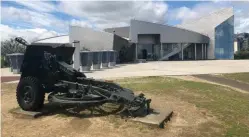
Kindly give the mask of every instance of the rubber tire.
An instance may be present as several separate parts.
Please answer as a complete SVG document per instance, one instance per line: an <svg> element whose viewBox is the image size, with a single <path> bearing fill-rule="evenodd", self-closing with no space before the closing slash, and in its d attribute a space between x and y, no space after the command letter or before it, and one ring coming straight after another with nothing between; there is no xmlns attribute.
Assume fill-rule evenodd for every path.
<svg viewBox="0 0 249 137"><path fill-rule="evenodd" d="M16 91L16 95L17 101L19 105L23 110L30 111L34 111L38 110L42 108L44 104L45 94L45 92L43 92L40 84L39 83L38 79L34 77L29 76L21 79L17 87ZM22 95L24 91L23 92L22 88L27 85L32 87L32 91L33 97L32 102L28 103L30 104L25 103L23 98Z"/></svg>

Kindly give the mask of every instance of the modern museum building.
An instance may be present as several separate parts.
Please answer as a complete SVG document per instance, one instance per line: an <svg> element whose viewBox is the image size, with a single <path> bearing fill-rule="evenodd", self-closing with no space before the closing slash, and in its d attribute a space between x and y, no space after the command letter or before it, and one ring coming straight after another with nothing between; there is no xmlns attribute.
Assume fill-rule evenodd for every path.
<svg viewBox="0 0 249 137"><path fill-rule="evenodd" d="M117 61L122 62L128 62L135 61L140 59L147 60L196 60L219 59L234 59L234 53L233 39L234 33L234 21L233 8L225 8L194 20L183 21L181 25L172 26L137 20L130 20L129 26L114 28L107 28L103 30L98 30L76 26L70 26L68 35L54 37L43 39L33 42L34 43L72 43L73 46L74 41L79 41L78 45L75 52L79 52L83 50L97 51L98 50L113 50L117 51Z"/></svg>

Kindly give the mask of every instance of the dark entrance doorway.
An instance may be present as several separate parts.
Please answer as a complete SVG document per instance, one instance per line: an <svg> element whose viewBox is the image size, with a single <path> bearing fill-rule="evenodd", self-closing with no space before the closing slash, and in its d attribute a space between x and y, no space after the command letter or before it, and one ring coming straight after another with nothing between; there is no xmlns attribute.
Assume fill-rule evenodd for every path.
<svg viewBox="0 0 249 137"><path fill-rule="evenodd" d="M146 49L143 49L142 52L142 59L147 59L148 54Z"/></svg>
<svg viewBox="0 0 249 137"><path fill-rule="evenodd" d="M160 44L161 46L160 39L160 34L138 34L137 52L137 58L140 59L144 59L149 61L156 60L157 60L159 56L160 58Z"/></svg>

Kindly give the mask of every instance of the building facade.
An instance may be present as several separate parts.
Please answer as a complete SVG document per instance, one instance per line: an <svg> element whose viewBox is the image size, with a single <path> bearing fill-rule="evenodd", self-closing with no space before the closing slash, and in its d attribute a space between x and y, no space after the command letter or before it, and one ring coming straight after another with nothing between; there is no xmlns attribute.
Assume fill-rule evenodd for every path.
<svg viewBox="0 0 249 137"><path fill-rule="evenodd" d="M147 60L194 60L217 59L234 59L234 17L232 8L226 8L195 20L184 21L181 25L172 26L136 20L131 20L129 26L114 28L108 28L101 31L75 26L70 26L69 33L67 36L49 38L37 41L34 43L44 43L55 42L59 43L62 41L65 43L69 43L76 44L73 42L78 40L76 53L82 50L114 50L118 52L117 60L120 62L126 62L135 61L140 59Z"/></svg>
<svg viewBox="0 0 249 137"><path fill-rule="evenodd" d="M179 60L200 59L206 59L206 48L210 39L207 36L188 30L170 26L142 21L135 20L131 20L130 24L129 30L128 38L130 42L134 44L135 48L135 56L134 60L138 59L155 60ZM119 28L115 29L104 29L108 32L114 31L112 32L118 35L123 34L124 36L124 31Z"/></svg>

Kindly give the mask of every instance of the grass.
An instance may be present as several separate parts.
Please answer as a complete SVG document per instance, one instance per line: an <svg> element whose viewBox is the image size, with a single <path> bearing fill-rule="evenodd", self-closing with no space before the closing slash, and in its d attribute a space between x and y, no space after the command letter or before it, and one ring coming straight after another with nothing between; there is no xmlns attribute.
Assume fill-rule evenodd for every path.
<svg viewBox="0 0 249 137"><path fill-rule="evenodd" d="M225 136L229 137L234 136L240 136L249 137L249 94L244 94L236 91L229 88L211 84L198 82L180 80L178 79L162 77L148 77L146 78L129 79L121 80L116 81L123 86L131 89L137 91L142 91L145 93L150 93L158 95L171 95L193 104L194 104L199 108L204 108L210 111L224 123L225 133L219 136ZM188 94L182 92L186 92L186 90ZM196 94L198 96L192 96Z"/></svg>
<svg viewBox="0 0 249 137"><path fill-rule="evenodd" d="M226 87L206 83L190 81L186 81L172 78L164 77L146 77L142 78L128 78L114 81L125 87L129 88L135 91L142 91L145 93L154 94L158 96L166 96L170 95L192 104L201 109L206 109L218 118L222 123L222 127L224 131L222 129L223 134L206 133L212 130L212 127L219 126L212 123L207 123L204 125L199 127L199 131L203 134L200 136L209 136L206 134L211 134L211 136L239 137L249 137L249 94L245 94ZM107 118L112 124L113 122L114 127L118 128L122 126L123 120L114 118L114 116L108 116ZM143 133L151 132L153 130L148 130L144 125L140 125L134 124ZM15 84L2 84L2 90L10 89L10 88L14 90L16 86ZM124 126L130 127L135 126L131 123L129 123ZM2 94L9 94L5 90ZM61 117L67 117L64 115L58 115ZM183 135L186 136L197 136L196 135L189 135Z"/></svg>
<svg viewBox="0 0 249 137"><path fill-rule="evenodd" d="M220 75L224 77L226 78L235 80L247 83L249 84L249 72L245 72L243 73L239 73L225 74Z"/></svg>

